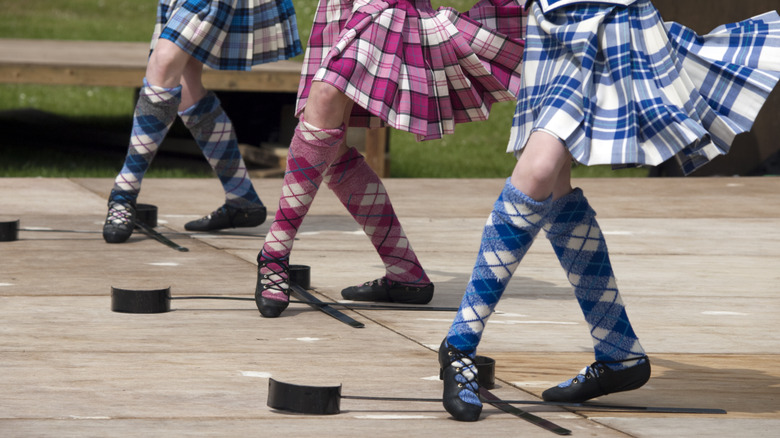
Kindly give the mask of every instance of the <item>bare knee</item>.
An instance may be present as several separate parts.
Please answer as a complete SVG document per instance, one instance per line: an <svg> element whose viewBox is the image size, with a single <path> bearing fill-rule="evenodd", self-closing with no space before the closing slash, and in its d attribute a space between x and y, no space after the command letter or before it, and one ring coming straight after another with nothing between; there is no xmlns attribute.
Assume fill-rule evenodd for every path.
<svg viewBox="0 0 780 438"><path fill-rule="evenodd" d="M535 132L531 136L512 174L511 181L514 186L530 197L537 200L544 200L552 194L561 190L561 186L569 184L570 175L565 169L570 163L571 156L562 142L555 137L544 132Z"/></svg>
<svg viewBox="0 0 780 438"><path fill-rule="evenodd" d="M344 121L345 110L350 100L341 91L329 84L317 81L312 83L309 95L306 104L304 115L305 120L310 123L321 128L335 128L340 126Z"/></svg>
<svg viewBox="0 0 780 438"><path fill-rule="evenodd" d="M190 107L199 101L205 96L207 92L202 83L202 74L203 64L191 57L190 60L187 64L181 77L182 95L180 110L184 110Z"/></svg>
<svg viewBox="0 0 780 438"><path fill-rule="evenodd" d="M511 180L514 186L532 198L538 200L543 200L550 196L553 192L556 182L557 170L552 167L550 161L530 160L519 161L513 172Z"/></svg>
<svg viewBox="0 0 780 438"><path fill-rule="evenodd" d="M148 62L146 74L147 80L153 85L165 87L174 87L180 84L182 75L191 57L172 42L161 38L156 44Z"/></svg>

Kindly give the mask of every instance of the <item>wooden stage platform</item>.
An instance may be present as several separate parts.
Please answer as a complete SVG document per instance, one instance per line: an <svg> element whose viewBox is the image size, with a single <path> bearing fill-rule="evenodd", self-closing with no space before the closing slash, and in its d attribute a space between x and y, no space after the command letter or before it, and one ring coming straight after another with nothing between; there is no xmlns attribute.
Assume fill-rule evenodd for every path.
<svg viewBox="0 0 780 438"><path fill-rule="evenodd" d="M270 221L256 228L205 234L184 233L183 224L216 208L223 200L218 180L146 179L140 201L158 206L158 231L190 251L180 253L138 232L124 245L108 245L100 235L111 179L0 179L0 221L20 220L19 240L0 244L0 437L164 436L371 437L425 436L550 437L552 433L488 406L479 422L466 424L453 421L439 403L341 400L341 414L325 416L282 413L266 407L269 376L288 383L321 386L342 385L343 395L436 398L442 396L435 351L455 314L450 311L346 310L366 328L355 329L305 305L293 304L277 319L261 319L252 301L173 300L170 313L143 315L111 312L110 288L153 289L170 287L174 297L203 296L253 297L257 254ZM600 398L602 403L727 409L726 415L657 414L622 412L592 412L544 406L519 406L571 430L574 437L772 437L780 428L780 324L780 178L578 179L599 216L629 315L654 367L652 380L640 390ZM571 377L592 360L590 335L571 291L546 238L540 237L518 270L487 329L479 353L496 359L497 396L536 401L543 389ZM459 303L476 254L482 227L504 180L387 179L387 187L412 244L437 287L432 306L456 307ZM322 190L296 241L292 263L310 265L313 293L324 300L339 300L341 288L382 276L383 268L371 245L332 194ZM273 215L282 180L265 178L254 182Z"/></svg>

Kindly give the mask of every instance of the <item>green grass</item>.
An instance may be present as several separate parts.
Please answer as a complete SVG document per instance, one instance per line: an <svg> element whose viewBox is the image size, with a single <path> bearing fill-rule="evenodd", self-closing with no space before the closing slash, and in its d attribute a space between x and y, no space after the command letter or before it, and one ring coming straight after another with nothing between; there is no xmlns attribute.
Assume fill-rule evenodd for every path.
<svg viewBox="0 0 780 438"><path fill-rule="evenodd" d="M91 118L100 119L108 117L131 116L134 108L134 91L130 88L105 87L55 86L16 84L9 84L0 87L0 110L34 108L39 110L74 118Z"/></svg>
<svg viewBox="0 0 780 438"><path fill-rule="evenodd" d="M149 41L154 26L157 2L146 0L0 0L3 15L0 38L41 38L77 40ZM391 132L391 176L396 177L477 178L505 177L510 174L515 162L514 156L505 153L514 104L502 103L495 106L488 121L459 125L455 134L436 141L417 142L413 135L398 131ZM0 127L16 121L3 114L26 109L32 109L57 115L74 125L90 127L99 130L117 130L128 133L133 110L134 90L124 88L51 86L0 84ZM121 165L121 157L75 156L65 148L45 148L42 142L23 137L12 141L6 139L0 147L0 176L55 176L59 177L114 176ZM150 170L149 177L187 177L212 176L207 168L166 166L158 158ZM317 2L313 0L294 0L302 42L307 41ZM574 176L646 176L647 170L641 169L613 172L607 167L581 167L574 168ZM433 6L448 5L462 11L471 6L475 0L433 0Z"/></svg>
<svg viewBox="0 0 780 438"><path fill-rule="evenodd" d="M154 28L157 2L144 0L0 0L0 8L3 12L3 26L0 26L0 38L41 38L75 40L140 41L148 41Z"/></svg>

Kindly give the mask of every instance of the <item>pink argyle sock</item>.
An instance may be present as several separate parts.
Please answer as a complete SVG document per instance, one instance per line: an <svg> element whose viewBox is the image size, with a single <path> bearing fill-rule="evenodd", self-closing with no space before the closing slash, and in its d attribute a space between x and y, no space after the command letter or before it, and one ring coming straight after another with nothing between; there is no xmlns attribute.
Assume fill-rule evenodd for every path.
<svg viewBox="0 0 780 438"><path fill-rule="evenodd" d="M423 286L430 283L411 246L395 213L389 197L381 180L366 162L363 156L355 148L351 148L344 154L335 160L325 173L324 179L328 186L337 196L353 217L362 227L376 249L386 268L386 278L394 282L412 286Z"/></svg>
<svg viewBox="0 0 780 438"><path fill-rule="evenodd" d="M289 257L297 231L305 217L323 179L323 173L334 159L344 136L345 128L321 129L301 120L296 128L288 151L287 164L279 205L274 221L271 225L262 250L258 258L258 262L273 260L268 266L260 268L260 274L269 276L263 283L269 285L261 294L266 298L281 301L288 301L288 297L284 292L287 288L287 267Z"/></svg>

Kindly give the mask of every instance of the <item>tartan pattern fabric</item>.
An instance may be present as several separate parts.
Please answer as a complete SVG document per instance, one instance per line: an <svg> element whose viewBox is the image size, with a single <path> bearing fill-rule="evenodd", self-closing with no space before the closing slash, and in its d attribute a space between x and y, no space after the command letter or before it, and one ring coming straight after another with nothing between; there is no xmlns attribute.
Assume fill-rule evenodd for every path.
<svg viewBox="0 0 780 438"><path fill-rule="evenodd" d="M199 102L179 114L185 126L189 129L205 157L216 173L222 185L226 195L226 204L238 208L244 208L262 205L260 200L249 178L245 163L239 150L236 135L231 121L223 109L217 96L210 90Z"/></svg>
<svg viewBox="0 0 780 438"><path fill-rule="evenodd" d="M566 6L544 15L536 2L530 9L522 82L508 152L520 152L533 130L544 129L563 139L575 160L586 165L611 164L617 166L656 165L675 157L687 174L719 155L727 153L735 135L749 130L759 110L780 77L780 16L774 11L741 22L724 25L701 37L678 23L664 23L650 0L640 0L626 7L595 4Z"/></svg>
<svg viewBox="0 0 780 438"><path fill-rule="evenodd" d="M249 70L254 65L291 58L302 52L292 0L159 0L157 20L152 40L152 51L159 37L173 42L193 57L211 68L223 70Z"/></svg>
<svg viewBox="0 0 780 438"><path fill-rule="evenodd" d="M287 259L291 251L296 234L316 195L328 165L335 159L340 144L344 137L345 128L329 129L319 129L301 120L296 128L291 144L288 150L287 163L278 210L266 236L262 252L273 258L280 259Z"/></svg>
<svg viewBox="0 0 780 438"><path fill-rule="evenodd" d="M329 166L324 175L324 181L339 199L370 239L385 266L387 279L404 285L420 287L431 283L415 254L396 215L388 194L382 181L366 162L362 154L354 148L349 148L347 152L337 159Z"/></svg>
<svg viewBox="0 0 780 438"><path fill-rule="evenodd" d="M532 199L515 188L508 178L503 189L484 228L477 260L458 311L446 339L447 343L464 352L474 352L479 344L484 329L518 265L531 246L536 236L543 225L551 203L551 199L540 202Z"/></svg>
<svg viewBox="0 0 780 438"><path fill-rule="evenodd" d="M344 127L333 129L323 129L317 128L301 120L296 128L288 151L287 166L283 181L282 192L275 218L268 231L263 247L258 256L260 283L268 286L263 288L260 296L273 300L287 302L290 297L284 292L288 285L288 275L289 257L297 232L311 205L323 179L323 174L329 164L333 161L345 134ZM263 268L263 261L268 262Z"/></svg>
<svg viewBox="0 0 780 438"><path fill-rule="evenodd" d="M556 254L572 286L576 297L590 329L597 361L617 361L635 357L643 357L645 353L630 323L618 289L611 265L606 242L595 217L596 213L589 204L579 187L571 193L553 202L544 228ZM609 365L614 369L624 368L634 364L629 362Z"/></svg>
<svg viewBox="0 0 780 438"><path fill-rule="evenodd" d="M181 85L171 89L149 85L144 78L144 85L141 89L134 113L129 148L123 166L115 180L109 201L120 199L124 202L134 203L140 191L142 180L170 127L176 118L179 104L181 100Z"/></svg>
<svg viewBox="0 0 780 438"><path fill-rule="evenodd" d="M536 0L539 4L541 8L545 13L550 12L560 7L572 5L580 3L594 3L594 0ZM638 0L599 0L595 3L621 5L626 6ZM530 4L533 0L528 0L526 3L526 7Z"/></svg>
<svg viewBox="0 0 780 438"><path fill-rule="evenodd" d="M297 114L301 114L305 107L312 81L323 81L337 88L355 102L349 126L374 127L386 125L416 134L419 140L435 139L452 133L456 124L487 119L492 104L497 101L514 101L520 86L519 75L524 44L522 40L525 12L516 0L481 0L464 14L449 8L433 9L429 0L320 0L305 57L297 105Z"/></svg>

